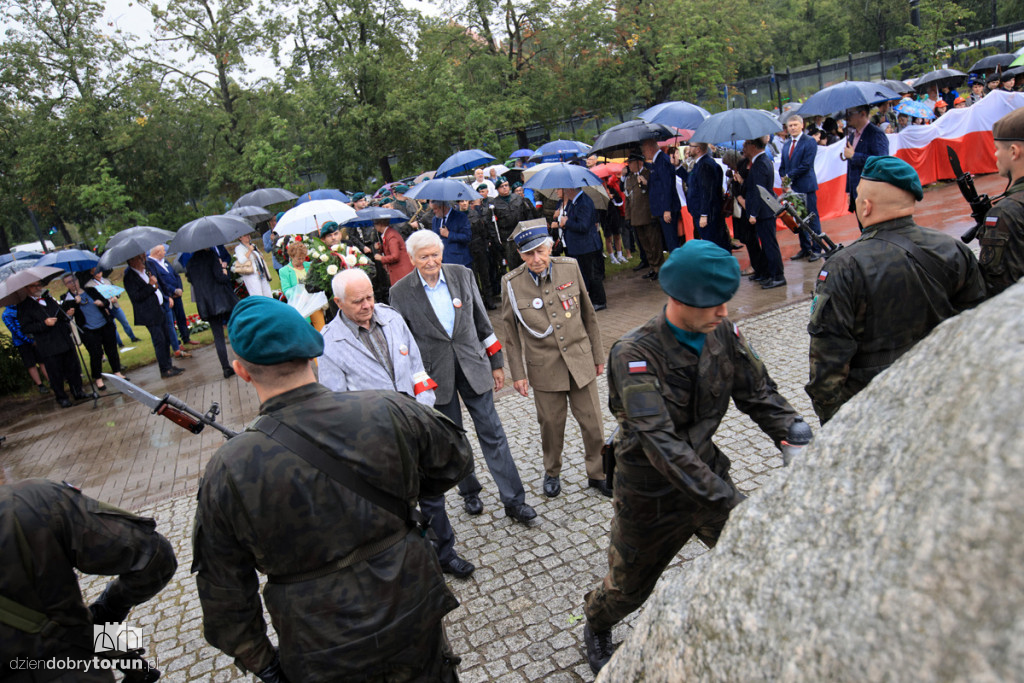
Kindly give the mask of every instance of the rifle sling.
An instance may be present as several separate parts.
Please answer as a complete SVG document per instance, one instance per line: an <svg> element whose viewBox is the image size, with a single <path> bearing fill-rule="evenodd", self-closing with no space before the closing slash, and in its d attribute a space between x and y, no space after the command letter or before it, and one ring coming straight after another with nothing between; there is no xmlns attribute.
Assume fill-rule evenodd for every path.
<svg viewBox="0 0 1024 683"><path fill-rule="evenodd" d="M956 284L957 278L954 271L943 264L937 258L926 253L915 243L904 235L890 231L878 230L873 237L887 242L902 249L933 279L942 285Z"/></svg>

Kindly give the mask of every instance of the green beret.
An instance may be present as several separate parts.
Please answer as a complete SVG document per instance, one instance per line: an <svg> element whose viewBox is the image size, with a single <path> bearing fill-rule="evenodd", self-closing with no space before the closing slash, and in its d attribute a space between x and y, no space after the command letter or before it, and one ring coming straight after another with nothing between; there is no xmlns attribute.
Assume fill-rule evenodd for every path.
<svg viewBox="0 0 1024 683"><path fill-rule="evenodd" d="M351 200L354 202L364 198L367 196L364 192L356 192L351 196Z"/></svg>
<svg viewBox="0 0 1024 683"><path fill-rule="evenodd" d="M475 186L475 188L478 192L485 189L489 189L489 186L485 183L481 183Z"/></svg>
<svg viewBox="0 0 1024 683"><path fill-rule="evenodd" d="M275 217L275 220L280 221L280 220L285 214L285 212L281 211L283 212L278 212Z"/></svg>
<svg viewBox="0 0 1024 683"><path fill-rule="evenodd" d="M409 186L404 184L399 184L392 187L393 191L397 193L403 193L403 194L409 190Z"/></svg>
<svg viewBox="0 0 1024 683"><path fill-rule="evenodd" d="M493 183L496 189L497 188L504 184L508 183L508 180L503 176L499 176L494 179Z"/></svg>
<svg viewBox="0 0 1024 683"><path fill-rule="evenodd" d="M511 188L514 190L518 188L523 186L523 182L516 181L511 184Z"/></svg>
<svg viewBox="0 0 1024 683"><path fill-rule="evenodd" d="M674 249L659 271L659 283L666 294L686 305L699 308L711 308L727 302L733 297L740 284L740 266L731 253L707 240L689 240L682 246Z"/></svg>
<svg viewBox="0 0 1024 683"><path fill-rule="evenodd" d="M249 296L235 305L228 323L228 332L234 352L245 361L261 365L273 365L289 361L316 358L323 354L324 338L313 326L308 323L296 309L278 300L263 296Z"/></svg>
<svg viewBox="0 0 1024 683"><path fill-rule="evenodd" d="M911 165L901 159L891 156L874 156L868 158L861 175L861 180L866 180L886 183L911 193L918 202L923 198L923 190L918 174Z"/></svg>
<svg viewBox="0 0 1024 683"><path fill-rule="evenodd" d="M319 236L322 238L335 232L339 230L340 228L339 224L334 221L327 221L322 225L320 229Z"/></svg>

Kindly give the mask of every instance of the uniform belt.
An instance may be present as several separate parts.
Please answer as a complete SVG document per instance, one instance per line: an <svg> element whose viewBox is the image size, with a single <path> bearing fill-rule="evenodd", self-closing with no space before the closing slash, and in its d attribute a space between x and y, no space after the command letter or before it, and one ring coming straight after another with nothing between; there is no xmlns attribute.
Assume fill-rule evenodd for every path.
<svg viewBox="0 0 1024 683"><path fill-rule="evenodd" d="M398 544L404 537L414 534L419 538L418 528L411 529L400 529L392 534L380 540L360 546L339 560L333 561L316 569L307 571L288 574L268 574L268 582L276 584L289 584L298 583L322 577L341 570L379 554Z"/></svg>

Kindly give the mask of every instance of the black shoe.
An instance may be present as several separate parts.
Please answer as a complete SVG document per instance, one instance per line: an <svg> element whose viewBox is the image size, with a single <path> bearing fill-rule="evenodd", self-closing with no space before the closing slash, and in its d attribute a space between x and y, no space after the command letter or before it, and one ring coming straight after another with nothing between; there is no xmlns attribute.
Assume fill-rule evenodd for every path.
<svg viewBox="0 0 1024 683"><path fill-rule="evenodd" d="M446 564L442 564L442 569L443 573L448 574L460 579L468 578L475 570L475 565L456 555L451 561Z"/></svg>
<svg viewBox="0 0 1024 683"><path fill-rule="evenodd" d="M766 276L760 275L755 273L748 278L751 282L755 282L755 283L764 281L768 279Z"/></svg>
<svg viewBox="0 0 1024 683"><path fill-rule="evenodd" d="M483 505L478 495L476 494L467 494L464 499L464 508L467 513L471 515L480 515L483 511Z"/></svg>
<svg viewBox="0 0 1024 683"><path fill-rule="evenodd" d="M653 279L657 277L657 275L656 271L652 270L650 270L650 271L641 277L644 279Z"/></svg>
<svg viewBox="0 0 1024 683"><path fill-rule="evenodd" d="M141 340L139 338L135 337L131 337L130 340L134 343L140 343Z"/></svg>
<svg viewBox="0 0 1024 683"><path fill-rule="evenodd" d="M559 477L545 475L544 479L543 488L545 495L552 498L558 496L561 490Z"/></svg>
<svg viewBox="0 0 1024 683"><path fill-rule="evenodd" d="M174 377L183 373L184 371L183 369L175 366L172 366L171 368L165 371L161 371L160 374L161 378L169 378Z"/></svg>
<svg viewBox="0 0 1024 683"><path fill-rule="evenodd" d="M223 376L225 379L233 376L236 374L234 369L230 367L228 367L223 369Z"/></svg>
<svg viewBox="0 0 1024 683"><path fill-rule="evenodd" d="M659 280L659 276L658 272L654 272L650 279L652 283L653 282L657 282Z"/></svg>
<svg viewBox="0 0 1024 683"><path fill-rule="evenodd" d="M72 404L70 400L66 398L57 399L59 406L63 409L72 407Z"/></svg>
<svg viewBox="0 0 1024 683"><path fill-rule="evenodd" d="M96 389L100 391L106 391L108 388L105 384L103 385L96 385Z"/></svg>
<svg viewBox="0 0 1024 683"><path fill-rule="evenodd" d="M602 494L607 497L612 497L613 493L611 488L610 488L605 480L588 479L588 487L597 489Z"/></svg>
<svg viewBox="0 0 1024 683"><path fill-rule="evenodd" d="M648 262L646 260L642 260L637 266L632 267L633 272L639 272L650 267Z"/></svg>
<svg viewBox="0 0 1024 683"><path fill-rule="evenodd" d="M584 639L586 646L588 662L594 674L598 674L602 668L606 665L614 653L615 649L612 644L612 634L611 630L596 632L593 630L588 622L585 626L584 631Z"/></svg>
<svg viewBox="0 0 1024 683"><path fill-rule="evenodd" d="M806 251L802 250L790 258L793 262L807 258L812 254Z"/></svg>
<svg viewBox="0 0 1024 683"><path fill-rule="evenodd" d="M49 388L45 385L43 384L39 384L38 383L37 388L40 394L45 394L49 392Z"/></svg>
<svg viewBox="0 0 1024 683"><path fill-rule="evenodd" d="M73 392L73 390L72 395L75 400L78 401L92 400L98 398L98 395L93 392L86 393L82 391Z"/></svg>
<svg viewBox="0 0 1024 683"><path fill-rule="evenodd" d="M595 312L598 311L604 310L608 307L607 306L606 304L597 304L593 307Z"/></svg>
<svg viewBox="0 0 1024 683"><path fill-rule="evenodd" d="M768 279L763 282L761 288L764 289L770 289L785 286L787 283L784 278L774 279L775 280Z"/></svg>
<svg viewBox="0 0 1024 683"><path fill-rule="evenodd" d="M816 253L811 253L808 257L808 261L810 262L814 262L822 258L822 254L820 253L814 252Z"/></svg>
<svg viewBox="0 0 1024 683"><path fill-rule="evenodd" d="M506 516L511 518L516 521L521 523L526 524L537 517L535 510L527 504L523 503L517 505L505 506L505 510Z"/></svg>

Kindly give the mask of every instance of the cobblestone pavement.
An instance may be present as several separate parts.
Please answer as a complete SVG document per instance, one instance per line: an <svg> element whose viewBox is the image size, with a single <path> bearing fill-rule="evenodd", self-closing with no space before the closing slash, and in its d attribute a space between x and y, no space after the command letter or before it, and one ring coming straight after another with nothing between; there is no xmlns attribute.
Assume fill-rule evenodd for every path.
<svg viewBox="0 0 1024 683"><path fill-rule="evenodd" d="M527 501L537 509L540 519L529 528L507 520L486 467L477 467L483 485L484 514L474 518L463 512L457 492L449 493L448 502L460 554L478 567L469 580L452 580L452 586L462 605L446 619L454 650L462 656L461 681L577 681L593 679L582 650L582 596L605 575L607 536L612 511L610 500L586 488L581 439L575 420L568 419L562 495L550 500L542 494L543 467L532 400L510 393L496 403L527 490ZM249 680L227 657L206 644L201 632L201 610L190 568L191 560L190 531L195 508L194 495L185 495L144 507L140 512L156 517L159 529L173 542L180 566L169 586L150 602L134 609L130 624L144 627L149 647L168 681L222 681ZM764 359L781 392L817 427L803 388L807 368L806 302L744 320L740 325ZM747 417L731 408L715 440L733 461L732 477L747 495L758 488L782 462L774 446ZM696 540L688 545L665 574L668 578L684 570L685 563L705 550ZM82 587L87 598L98 595L106 581L101 577L84 577ZM616 642L625 638L639 612L614 630ZM598 380L603 404L607 401L607 385L603 376ZM606 431L614 427L612 420L606 416ZM483 461L472 435L478 462Z"/></svg>

